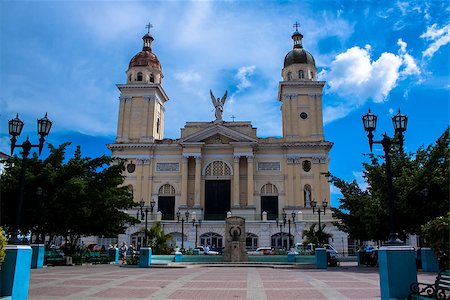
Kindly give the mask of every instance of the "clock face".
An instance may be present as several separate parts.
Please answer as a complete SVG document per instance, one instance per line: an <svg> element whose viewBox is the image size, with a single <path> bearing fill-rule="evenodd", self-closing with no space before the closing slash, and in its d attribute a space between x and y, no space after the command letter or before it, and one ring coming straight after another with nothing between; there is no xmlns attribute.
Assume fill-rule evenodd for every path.
<svg viewBox="0 0 450 300"><path fill-rule="evenodd" d="M301 114L300 112L300 116L302 119L306 119L307 117L307 113L306 112L302 112Z"/></svg>

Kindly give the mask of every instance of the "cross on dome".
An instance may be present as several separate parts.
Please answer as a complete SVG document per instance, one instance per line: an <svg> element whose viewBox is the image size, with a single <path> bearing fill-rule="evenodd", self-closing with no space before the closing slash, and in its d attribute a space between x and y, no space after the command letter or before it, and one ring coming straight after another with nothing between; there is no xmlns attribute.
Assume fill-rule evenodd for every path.
<svg viewBox="0 0 450 300"><path fill-rule="evenodd" d="M300 26L301 25L297 22L295 22L293 26L295 29L295 31L298 31L298 29Z"/></svg>
<svg viewBox="0 0 450 300"><path fill-rule="evenodd" d="M150 29L154 27L153 26L150 22L145 26L148 31L148 33L150 33Z"/></svg>

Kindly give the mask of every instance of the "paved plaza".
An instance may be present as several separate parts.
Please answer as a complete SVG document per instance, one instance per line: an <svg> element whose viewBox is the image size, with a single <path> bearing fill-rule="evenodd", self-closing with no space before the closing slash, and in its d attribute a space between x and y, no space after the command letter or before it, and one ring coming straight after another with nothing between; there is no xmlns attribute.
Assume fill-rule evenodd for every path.
<svg viewBox="0 0 450 300"><path fill-rule="evenodd" d="M210 300L231 299L256 299L260 300L285 299L380 299L379 276L376 268L357 267L349 264L336 268L330 268L326 270L306 269L293 268L284 266L260 267L251 266L245 267L215 266L188 266L184 268L150 268L146 269L111 265L76 266L70 267L51 267L31 270L29 299L185 299L206 299ZM432 283L437 275L430 273L418 273L419 281Z"/></svg>

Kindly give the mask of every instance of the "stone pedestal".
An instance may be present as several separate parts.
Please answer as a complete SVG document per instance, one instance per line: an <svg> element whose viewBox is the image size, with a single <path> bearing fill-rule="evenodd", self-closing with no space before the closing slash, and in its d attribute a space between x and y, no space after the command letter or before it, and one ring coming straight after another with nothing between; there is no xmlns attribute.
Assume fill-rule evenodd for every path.
<svg viewBox="0 0 450 300"><path fill-rule="evenodd" d="M421 254L422 270L425 272L429 272L438 273L439 271L439 266L438 261L436 255L432 249L430 248L421 248Z"/></svg>
<svg viewBox="0 0 450 300"><path fill-rule="evenodd" d="M31 244L32 252L31 268L34 269L36 269L43 268L44 262L44 257L45 251L44 244Z"/></svg>
<svg viewBox="0 0 450 300"><path fill-rule="evenodd" d="M413 247L407 246L388 246L382 247L378 250L378 256L380 280L381 299L407 299L410 293L410 284L417 281L417 276L415 256L415 251Z"/></svg>
<svg viewBox="0 0 450 300"><path fill-rule="evenodd" d="M108 250L109 256L109 258L111 262L114 262L114 264L118 264L119 260L119 249L117 248L111 248Z"/></svg>
<svg viewBox="0 0 450 300"><path fill-rule="evenodd" d="M26 245L6 245L6 255L5 260L1 268L0 279L0 296L9 296L15 300L26 300L28 296L28 292L30 275L30 270L32 254L32 250L30 246Z"/></svg>
<svg viewBox="0 0 450 300"><path fill-rule="evenodd" d="M326 269L327 267L327 260L326 249L324 248L316 248L315 251L315 260L316 268L319 269Z"/></svg>
<svg viewBox="0 0 450 300"><path fill-rule="evenodd" d="M241 217L229 217L226 219L225 236L224 262L240 262L247 261L246 240L245 219Z"/></svg>
<svg viewBox="0 0 450 300"><path fill-rule="evenodd" d="M139 267L142 268L147 268L151 266L152 250L150 247L142 247L140 248L139 263Z"/></svg>

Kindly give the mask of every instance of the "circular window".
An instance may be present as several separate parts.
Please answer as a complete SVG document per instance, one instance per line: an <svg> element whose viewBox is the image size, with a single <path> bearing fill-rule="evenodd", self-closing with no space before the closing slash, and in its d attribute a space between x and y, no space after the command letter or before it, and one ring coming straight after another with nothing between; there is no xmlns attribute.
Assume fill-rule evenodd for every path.
<svg viewBox="0 0 450 300"><path fill-rule="evenodd" d="M300 115L300 116L302 119L306 119L307 117L307 113L306 112L302 112Z"/></svg>

